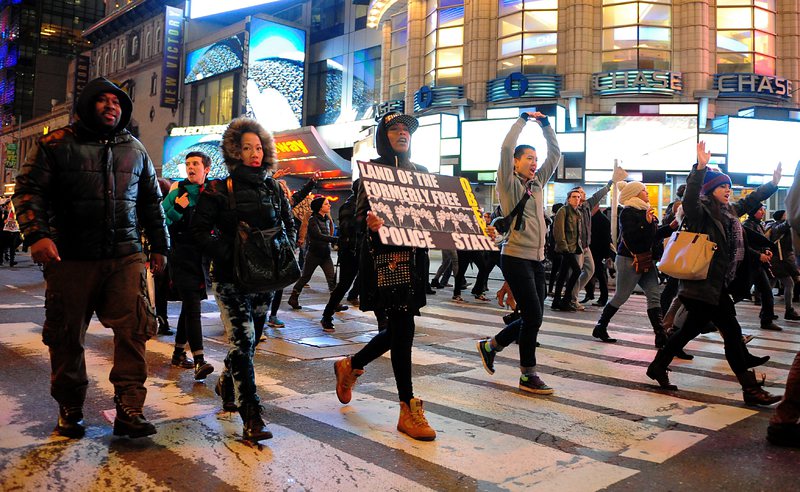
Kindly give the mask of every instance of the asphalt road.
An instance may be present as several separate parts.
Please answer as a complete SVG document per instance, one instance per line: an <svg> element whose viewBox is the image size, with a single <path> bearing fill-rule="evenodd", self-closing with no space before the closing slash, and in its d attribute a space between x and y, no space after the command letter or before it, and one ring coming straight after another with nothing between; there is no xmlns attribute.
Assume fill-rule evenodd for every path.
<svg viewBox="0 0 800 492"><path fill-rule="evenodd" d="M327 297L320 271L301 297L302 311L281 310L287 328L270 330L255 354L257 381L273 438L256 447L242 442L239 416L221 411L214 391L218 370L203 383L194 382L191 372L170 366L173 339L163 336L148 342L149 380L145 414L157 425L158 435L136 440L115 438L101 413L114 407L109 379L112 333L94 320L87 335L87 363L91 377L86 411L87 436L77 441L52 435L57 408L48 391L49 358L41 339L44 287L41 274L24 254L15 268L0 267L0 490L452 490L771 490L796 490L800 451L775 448L764 439L771 410L744 406L739 388L726 362L718 334L703 335L686 347L696 357L692 362L674 361L670 378L681 390L663 393L644 374L654 352L643 296L634 295L612 321L610 332L620 340L616 345L597 344L590 335L601 308L589 306L585 312L567 313L546 310L537 354L540 377L556 390L548 397L520 393L516 386L518 357L515 345L498 355L495 376L486 374L475 351L475 339L494 334L501 326L502 309L464 294L468 304L453 304L448 290L431 297L417 326L414 354L415 394L425 401L426 415L439 436L432 443L415 442L395 431L398 408L389 357L375 361L360 380L350 405L340 406L334 394L333 360L358 350L377 330L373 317L354 308L336 315L336 334L323 334L318 320ZM748 346L753 353L773 358L758 370L766 374L769 392L782 394L788 369L800 343L800 323L782 322L783 333L759 331L756 306L740 303L737 307L744 330L757 336ZM206 357L219 370L228 347L213 297L202 305ZM170 321L175 326L181 305L170 302Z"/></svg>

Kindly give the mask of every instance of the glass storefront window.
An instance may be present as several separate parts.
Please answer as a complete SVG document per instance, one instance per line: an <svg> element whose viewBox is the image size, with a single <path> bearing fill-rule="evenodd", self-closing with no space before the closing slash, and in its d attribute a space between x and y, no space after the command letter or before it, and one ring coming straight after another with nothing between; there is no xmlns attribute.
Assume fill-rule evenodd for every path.
<svg viewBox="0 0 800 492"><path fill-rule="evenodd" d="M425 49L424 78L426 85L461 85L463 59L464 26L464 0L427 0L427 8Z"/></svg>
<svg viewBox="0 0 800 492"><path fill-rule="evenodd" d="M732 73L736 72L755 73L766 75L775 75L776 25L776 2L772 0L718 0L716 12L717 18L717 73Z"/></svg>
<svg viewBox="0 0 800 492"><path fill-rule="evenodd" d="M401 12L391 16L391 24L392 28L390 52L389 85L389 100L401 100L405 99L407 71L406 69L408 32L407 27L407 12Z"/></svg>
<svg viewBox="0 0 800 492"><path fill-rule="evenodd" d="M499 13L498 26L498 48L497 76L502 77L514 72L531 73L555 73L557 46L558 12L558 0L498 0Z"/></svg>
<svg viewBox="0 0 800 492"><path fill-rule="evenodd" d="M459 46L463 44L463 27L452 27L454 28L440 29L438 32L438 47L442 47Z"/></svg>
<svg viewBox="0 0 800 492"><path fill-rule="evenodd" d="M672 0L651 0L643 1L603 0L602 68L609 71L638 69L652 69L669 70L671 66Z"/></svg>

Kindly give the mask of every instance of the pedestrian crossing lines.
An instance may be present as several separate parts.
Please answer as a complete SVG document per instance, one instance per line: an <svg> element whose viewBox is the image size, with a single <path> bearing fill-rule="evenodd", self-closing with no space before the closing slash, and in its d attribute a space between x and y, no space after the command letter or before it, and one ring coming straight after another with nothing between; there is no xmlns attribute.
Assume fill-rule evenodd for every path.
<svg viewBox="0 0 800 492"><path fill-rule="evenodd" d="M494 377L486 374L474 349L474 339L497 332L502 310L486 305L472 309L456 309L446 304L428 306L417 324L419 335L414 348L415 394L425 401L426 415L439 436L431 444L411 440L396 431L398 411L394 381L387 360L373 362L355 388L352 404L342 407L335 398L331 359L317 362L278 357L272 350L278 341L270 339L256 353L256 375L273 438L257 448L240 442L241 422L237 414L219 413L219 402L212 389L228 348L223 336L206 338L206 356L218 369L204 385L193 382L190 373L169 366L172 344L168 338L149 341L150 374L145 412L160 430L152 439L129 441L115 439L95 410L87 416L87 437L77 442L50 436L56 407L46 394L46 378L31 380L47 402L38 413L26 412L25 397L0 384L0 483L28 491L59 482L66 489L108 487L159 490L187 488L198 475L204 477L204 489L347 490L358 488L397 490L490 489L595 490L620 483L680 455L720 431L758 414L741 404L741 392L724 360L722 343L712 335L692 342L687 349L698 355L692 363L674 363L673 381L682 389L676 393L657 391L643 373L653 355L652 334L646 324L627 329L621 317L617 345L599 344L590 339L591 321L545 318L537 354L540 375L557 392L548 398L519 393L516 344L497 355ZM113 390L108 382L111 332L93 323L87 337L90 398L109 409ZM0 350L24 354L40 375L48 371L47 349L41 343L41 327L31 323L0 325ZM757 350L772 355L776 366L766 368L771 380L783 382L792 355L781 337L754 341L764 345ZM352 310L339 316L343 337L347 322L374 323L373 314ZM314 320L323 306L310 305L298 316Z"/></svg>

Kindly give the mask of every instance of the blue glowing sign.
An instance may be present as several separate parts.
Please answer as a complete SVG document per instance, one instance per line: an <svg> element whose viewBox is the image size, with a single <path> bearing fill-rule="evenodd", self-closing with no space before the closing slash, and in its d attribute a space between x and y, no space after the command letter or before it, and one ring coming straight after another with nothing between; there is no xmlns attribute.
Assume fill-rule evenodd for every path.
<svg viewBox="0 0 800 492"><path fill-rule="evenodd" d="M301 127L303 103L306 35L305 31L269 21L253 18L250 24L250 33L248 57L247 102L247 113L261 122L271 131L277 131Z"/></svg>
<svg viewBox="0 0 800 492"><path fill-rule="evenodd" d="M243 44L244 34L239 34L188 53L185 71L184 83L188 84L193 82L241 68L243 64Z"/></svg>

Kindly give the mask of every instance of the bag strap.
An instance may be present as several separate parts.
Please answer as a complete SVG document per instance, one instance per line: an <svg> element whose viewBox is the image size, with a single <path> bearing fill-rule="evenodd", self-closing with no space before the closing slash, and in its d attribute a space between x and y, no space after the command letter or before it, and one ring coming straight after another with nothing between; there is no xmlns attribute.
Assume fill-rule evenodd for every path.
<svg viewBox="0 0 800 492"><path fill-rule="evenodd" d="M236 201L235 199L232 179L230 176L226 180L227 187L228 193L228 202L230 210L236 210Z"/></svg>
<svg viewBox="0 0 800 492"><path fill-rule="evenodd" d="M510 227L513 222L513 229L518 231L521 227L523 214L525 205L530 198L530 193L526 190L524 195L517 204L506 219L507 219Z"/></svg>

